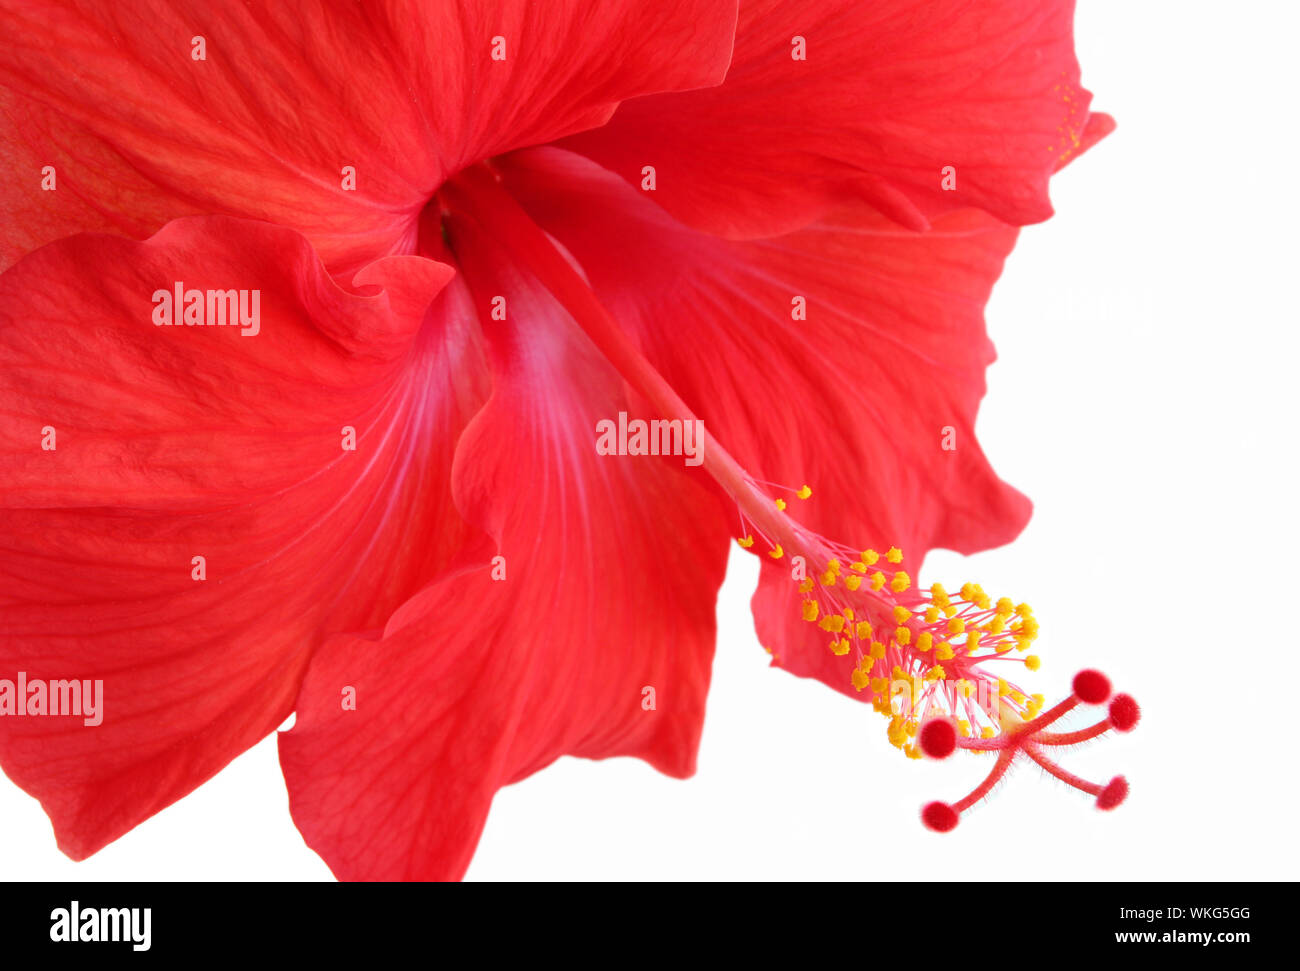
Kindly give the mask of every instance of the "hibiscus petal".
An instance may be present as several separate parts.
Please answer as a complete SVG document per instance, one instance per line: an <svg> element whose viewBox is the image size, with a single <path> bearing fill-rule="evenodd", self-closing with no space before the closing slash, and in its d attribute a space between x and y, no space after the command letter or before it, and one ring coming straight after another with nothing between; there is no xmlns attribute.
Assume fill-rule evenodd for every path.
<svg viewBox="0 0 1300 971"><path fill-rule="evenodd" d="M124 5L45 2L0 10L0 118L6 133L0 155L8 176L0 187L0 208L10 216L0 237L0 269L36 246L78 231L108 229L143 238L172 218L206 211L265 218L306 233L332 272L351 270L391 252L411 252L420 208L444 178L466 164L509 149L544 142L605 122L622 98L720 82L730 56L737 8L727 0L639 0L594 6L587 0L532 2L268 5L227 2L178 3L151 0ZM56 191L42 189L44 166L54 166ZM355 191L344 190L344 166L355 168ZM504 60L492 59L495 37L504 37ZM203 38L205 60L195 60L194 38Z"/></svg>
<svg viewBox="0 0 1300 971"><path fill-rule="evenodd" d="M492 293L507 296L508 320L486 324L494 354L494 395L463 436L455 466L456 498L466 517L494 535L506 575L494 580L491 561L435 583L402 609L379 640L339 636L316 653L305 681L294 729L278 738L294 819L308 842L342 879L455 879L464 873L496 790L567 754L590 758L631 754L676 777L693 773L709 678L714 634L714 600L724 572L727 541L720 503L677 458L597 455L595 423L629 409L622 383L553 300L528 277L485 261L466 269L485 312ZM347 688L355 691L355 711L341 704Z"/></svg>
<svg viewBox="0 0 1300 971"><path fill-rule="evenodd" d="M912 228L924 228L930 218L961 208L978 207L1014 225L1039 221L1051 215L1046 182L1062 156L1077 151L1088 117L1089 93L1081 88L1072 37L1073 0L873 0L746 0L742 3L733 63L722 86L688 93L658 95L624 103L609 124L564 142L641 186L643 166L654 165L657 185L651 197L684 222L712 232L738 237L770 235L802 226L849 193L861 196L887 215ZM955 190L943 187L947 166L954 167ZM796 60L795 37L805 41L806 60Z"/></svg>
<svg viewBox="0 0 1300 971"><path fill-rule="evenodd" d="M518 153L499 166L508 187L535 219L574 255L605 307L634 334L645 355L739 463L760 479L814 490L806 504L791 499L790 514L824 535L848 543L902 547L914 568L928 549L941 546L967 553L1012 540L1028 519L1030 503L993 473L973 433L976 411L985 389L984 370L994 357L983 323L983 307L1017 231L973 209L944 216L928 233L909 232L868 211L769 240L741 242L716 239L680 225L626 183L578 156L553 148ZM798 616L787 565L767 563L755 604L760 636L785 666L847 689L847 670L825 650L824 639ZM796 297L806 302L807 320L792 319ZM943 448L950 427L956 449Z"/></svg>
<svg viewBox="0 0 1300 971"><path fill-rule="evenodd" d="M455 437L486 393L460 374L482 371L464 316L449 312L446 296L425 313L452 271L443 264L417 257L388 257L357 274L358 293L340 288L327 276L303 236L268 224L218 216L174 221L146 243L99 235L79 235L43 248L0 276L0 670L5 678L103 680L104 712L97 728L61 717L0 718L0 760L11 779L42 801L65 853L81 859L191 790L288 717L311 649L324 631L380 627L395 607L451 561L473 535L450 503L450 465ZM188 289L260 290L259 333L228 326L157 326L150 295L179 281ZM346 425L355 430L355 449L348 451Z"/></svg>

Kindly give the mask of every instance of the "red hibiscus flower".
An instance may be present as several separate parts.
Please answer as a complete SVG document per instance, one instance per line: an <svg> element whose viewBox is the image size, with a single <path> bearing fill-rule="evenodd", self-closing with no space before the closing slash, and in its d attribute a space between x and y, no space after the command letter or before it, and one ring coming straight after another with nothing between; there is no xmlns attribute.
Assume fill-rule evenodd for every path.
<svg viewBox="0 0 1300 971"><path fill-rule="evenodd" d="M1081 674L1070 699L1049 710L1005 673L1038 633L1030 610L966 584L958 596L909 576L932 546L969 552L1011 540L1028 519L1028 500L996 478L974 440L973 424L991 354L981 310L1020 225L1048 217L1047 177L1111 128L1080 86L1067 0L659 0L358 4L339 0L292 11L233 3L3 3L0 78L6 222L0 242L0 676L49 689L0 692L0 759L8 776L43 802L65 853L83 859L193 789L297 711L279 746L295 823L340 878L455 878L465 872L495 791L563 756L637 756L675 777L693 772L714 643L714 602L733 536L765 563L753 613L774 664L873 703L902 751L940 757L958 747L999 751L989 782L962 801L926 807L925 823L945 830L1022 754L1114 806L1127 786L1075 780L1043 752L1138 720L1126 695L1094 729L1052 735L1047 726L1075 704L1109 700L1104 677ZM104 688L98 725L66 718L72 685Z"/></svg>

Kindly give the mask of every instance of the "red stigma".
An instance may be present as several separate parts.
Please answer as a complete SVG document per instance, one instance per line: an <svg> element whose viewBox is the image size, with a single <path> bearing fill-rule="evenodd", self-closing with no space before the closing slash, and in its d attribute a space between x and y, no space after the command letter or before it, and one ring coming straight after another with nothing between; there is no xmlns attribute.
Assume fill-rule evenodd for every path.
<svg viewBox="0 0 1300 971"><path fill-rule="evenodd" d="M938 832L949 832L957 826L960 817L958 812L946 803L935 801L928 804L922 809L921 816L923 824L930 830Z"/></svg>
<svg viewBox="0 0 1300 971"><path fill-rule="evenodd" d="M1098 796L1096 803L1098 810L1111 810L1120 805L1128 795L1129 787L1123 775L1114 777L1106 786Z"/></svg>
<svg viewBox="0 0 1300 971"><path fill-rule="evenodd" d="M1073 680L1073 694L1043 714L1027 722L1018 722L994 738L970 738L959 736L948 719L935 719L922 726L918 743L925 754L935 758L946 758L955 748L997 753L996 761L986 778L970 793L954 803L930 802L921 811L922 822L928 829L945 833L956 827L961 814L987 795L1006 773L1017 757L1024 756L1061 781L1094 797L1098 809L1111 810L1120 805L1128 795L1129 787L1124 776L1117 776L1105 785L1090 782L1067 771L1046 754L1047 747L1077 744L1099 736L1109 730L1128 731L1136 726L1140 712L1137 702L1128 694L1116 695L1111 702L1107 718L1087 728L1067 733L1050 732L1045 729L1081 703L1102 704L1111 696L1110 680L1096 670L1083 670Z"/></svg>
<svg viewBox="0 0 1300 971"><path fill-rule="evenodd" d="M1088 704L1103 704L1111 695L1111 685L1109 679L1099 671L1089 669L1081 671L1075 676L1072 687L1075 695L1081 701Z"/></svg>
<svg viewBox="0 0 1300 971"><path fill-rule="evenodd" d="M1111 724L1117 731L1124 732L1131 731L1139 721L1141 713L1139 705L1133 697L1127 694L1119 694L1112 699L1109 708L1109 715Z"/></svg>
<svg viewBox="0 0 1300 971"><path fill-rule="evenodd" d="M936 718L926 723L922 728L919 734L919 743L921 750L926 756L937 759L944 759L951 755L957 747L957 731L949 720L941 718Z"/></svg>

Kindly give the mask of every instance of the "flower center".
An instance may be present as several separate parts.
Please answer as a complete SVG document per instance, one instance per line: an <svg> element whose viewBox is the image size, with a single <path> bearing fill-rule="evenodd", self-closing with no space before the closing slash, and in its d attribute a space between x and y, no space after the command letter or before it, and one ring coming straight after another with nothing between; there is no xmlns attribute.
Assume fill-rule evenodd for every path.
<svg viewBox="0 0 1300 971"><path fill-rule="evenodd" d="M1045 700L986 670L996 662L1013 662L1037 671L1038 657L1024 654L1039 632L1029 605L989 597L978 584L966 583L953 595L938 584L918 591L902 566L903 552L893 547L883 553L830 540L804 526L789 513L787 499L808 500L813 492L807 485L795 490L754 479L704 425L701 444L704 467L740 509L741 547L790 564L792 609L829 637L828 650L846 658L846 677L889 719L887 732L890 742L914 759L927 754L916 738L926 724L942 718L966 749L999 749L999 760L987 784L990 789L1020 751L1044 765L1039 749L1023 741L1072 706L1054 708L1046 721L1038 718ZM489 163L464 169L440 189L438 210L454 244L462 229L501 251L545 286L615 369L665 418L695 423L696 416L607 311L570 260L509 193ZM988 791L982 788L954 808L959 813Z"/></svg>

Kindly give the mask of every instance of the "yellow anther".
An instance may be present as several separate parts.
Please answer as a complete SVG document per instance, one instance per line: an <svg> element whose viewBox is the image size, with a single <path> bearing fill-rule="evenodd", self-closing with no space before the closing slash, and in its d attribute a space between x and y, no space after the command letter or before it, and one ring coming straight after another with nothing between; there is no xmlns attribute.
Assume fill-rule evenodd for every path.
<svg viewBox="0 0 1300 971"><path fill-rule="evenodd" d="M994 635L998 635L1002 634L1005 628L1005 619L1001 616L996 616L987 626L988 632Z"/></svg>
<svg viewBox="0 0 1300 971"><path fill-rule="evenodd" d="M855 689L860 692L867 687L870 681L869 675L857 667L851 672L851 682Z"/></svg>
<svg viewBox="0 0 1300 971"><path fill-rule="evenodd" d="M943 643L935 650L935 660L942 661L950 660L956 655L949 643Z"/></svg>
<svg viewBox="0 0 1300 971"><path fill-rule="evenodd" d="M909 720L906 724L907 733L909 737L915 737L918 732L918 726L915 721Z"/></svg>
<svg viewBox="0 0 1300 971"><path fill-rule="evenodd" d="M1014 611L1014 604L1010 599L1005 597L999 599L996 604L996 612L1001 617L1009 617Z"/></svg>
<svg viewBox="0 0 1300 971"><path fill-rule="evenodd" d="M888 680L882 677L871 678L870 684L871 690L875 693L880 694L886 692L888 688Z"/></svg>
<svg viewBox="0 0 1300 971"><path fill-rule="evenodd" d="M899 605L894 608L894 618L896 623L900 624L904 623L912 617L912 613L905 607Z"/></svg>
<svg viewBox="0 0 1300 971"><path fill-rule="evenodd" d="M838 576L841 571L841 562L836 558L831 558L827 564L827 571L832 573Z"/></svg>
<svg viewBox="0 0 1300 971"><path fill-rule="evenodd" d="M972 603L975 597L977 588L975 584L968 582L961 586L960 591L961 598Z"/></svg>
<svg viewBox="0 0 1300 971"><path fill-rule="evenodd" d="M921 633L918 638L916 646L919 651L923 652L927 652L931 649L933 642L933 638L930 632L926 631Z"/></svg>
<svg viewBox="0 0 1300 971"><path fill-rule="evenodd" d="M887 736L890 742L901 749L907 738L906 728L904 721L901 717L896 716L891 721L887 730Z"/></svg>
<svg viewBox="0 0 1300 971"><path fill-rule="evenodd" d="M815 582L812 577L805 577L803 581L800 582L798 588L801 593L808 593L812 591L815 585Z"/></svg>
<svg viewBox="0 0 1300 971"><path fill-rule="evenodd" d="M895 628L894 635L895 639L899 645L904 646L910 643L911 635L911 629L901 625Z"/></svg>
<svg viewBox="0 0 1300 971"><path fill-rule="evenodd" d="M861 559L868 567L873 565L879 560L879 555L874 549L868 549L861 552Z"/></svg>
<svg viewBox="0 0 1300 971"><path fill-rule="evenodd" d="M784 511L787 507L786 503L782 498L777 498L775 501L776 509Z"/></svg>
<svg viewBox="0 0 1300 971"><path fill-rule="evenodd" d="M778 559L782 557L784 553L782 546L778 543L773 549L768 552L769 556L775 559Z"/></svg>
<svg viewBox="0 0 1300 971"><path fill-rule="evenodd" d="M854 620L854 610L850 607L846 607L841 611L846 620L850 621Z"/></svg>
<svg viewBox="0 0 1300 971"><path fill-rule="evenodd" d="M925 674L925 681L943 681L946 677L946 673L944 669L941 665L935 665Z"/></svg>
<svg viewBox="0 0 1300 971"><path fill-rule="evenodd" d="M848 590L853 591L858 590L861 585L863 577L856 575L850 575L845 578L845 585Z"/></svg>
<svg viewBox="0 0 1300 971"><path fill-rule="evenodd" d="M941 607L945 606L949 599L946 591L942 584L937 582L932 584L930 591L931 597L935 604Z"/></svg>
<svg viewBox="0 0 1300 971"><path fill-rule="evenodd" d="M839 633L844 629L845 623L844 617L837 615L830 615L823 619L829 624L827 629L834 633Z"/></svg>
<svg viewBox="0 0 1300 971"><path fill-rule="evenodd" d="M808 499L811 495L812 491L808 485L804 484L796 493L797 497L802 500Z"/></svg>
<svg viewBox="0 0 1300 971"><path fill-rule="evenodd" d="M873 641L870 646L869 651L871 657L878 660L884 658L886 653L885 645L879 641Z"/></svg>
<svg viewBox="0 0 1300 971"><path fill-rule="evenodd" d="M1041 659L1036 655L1029 655L1024 658L1024 662L1027 669L1031 671L1038 671L1041 665Z"/></svg>
<svg viewBox="0 0 1300 971"><path fill-rule="evenodd" d="M879 571L877 571L871 575L871 584L873 590L878 591L882 589L886 581L884 575Z"/></svg>
<svg viewBox="0 0 1300 971"><path fill-rule="evenodd" d="M754 539L752 535L747 535L746 537L738 539L737 541L740 547L748 549L754 545Z"/></svg>
<svg viewBox="0 0 1300 971"><path fill-rule="evenodd" d="M1010 695L1010 698L1013 703L1017 705L1022 705L1025 701L1025 697L1021 692L1013 690Z"/></svg>
<svg viewBox="0 0 1300 971"><path fill-rule="evenodd" d="M828 570L823 573L820 578L821 583L825 586L832 586L836 585L836 575Z"/></svg>
<svg viewBox="0 0 1300 971"><path fill-rule="evenodd" d="M1032 608L1026 603L1021 603L1016 606L1014 611L1016 615L1022 618L1028 618L1032 616Z"/></svg>
<svg viewBox="0 0 1300 971"><path fill-rule="evenodd" d="M850 563L850 569L861 574L865 574L868 565L860 560Z"/></svg>
<svg viewBox="0 0 1300 971"><path fill-rule="evenodd" d="M896 593L901 593L907 590L910 586L911 581L909 575L903 571L898 571L894 576L890 584L891 589Z"/></svg>
<svg viewBox="0 0 1300 971"><path fill-rule="evenodd" d="M885 555L888 562L895 564L901 563L904 557L902 551L895 547L891 547Z"/></svg>
<svg viewBox="0 0 1300 971"><path fill-rule="evenodd" d="M953 635L958 635L965 632L965 621L960 618L952 618L947 625L948 632Z"/></svg>
<svg viewBox="0 0 1300 971"><path fill-rule="evenodd" d="M995 730L990 726L983 726L981 729L981 737L987 740L995 736Z"/></svg>
<svg viewBox="0 0 1300 971"><path fill-rule="evenodd" d="M963 698L968 698L972 697L975 691L975 684L967 679L962 679L957 682L957 689Z"/></svg>
<svg viewBox="0 0 1300 971"><path fill-rule="evenodd" d="M998 679L997 684L998 697L1006 697L1012 690L1008 684L1003 679Z"/></svg>
<svg viewBox="0 0 1300 971"><path fill-rule="evenodd" d="M924 614L925 621L930 624L936 623L940 615L940 610L934 606L927 608Z"/></svg>
<svg viewBox="0 0 1300 971"><path fill-rule="evenodd" d="M849 652L851 645L850 641L846 639L839 639L831 642L830 647L832 653L838 656L843 656Z"/></svg>
<svg viewBox="0 0 1300 971"><path fill-rule="evenodd" d="M1045 695L1039 693L1031 694L1031 699L1037 706L1041 707L1045 705L1046 700Z"/></svg>
<svg viewBox="0 0 1300 971"><path fill-rule="evenodd" d="M968 654L979 648L982 637L981 633L977 631L973 631L968 633L965 645Z"/></svg>
<svg viewBox="0 0 1300 971"><path fill-rule="evenodd" d="M872 625L866 620L856 622L856 636L861 640L868 640L872 635Z"/></svg>
<svg viewBox="0 0 1300 971"><path fill-rule="evenodd" d="M810 622L818 620L819 610L819 604L814 600L809 599L802 602L802 615L804 620Z"/></svg>
<svg viewBox="0 0 1300 971"><path fill-rule="evenodd" d="M958 733L964 737L969 737L971 729L970 723L965 720L958 720L957 725Z"/></svg>

